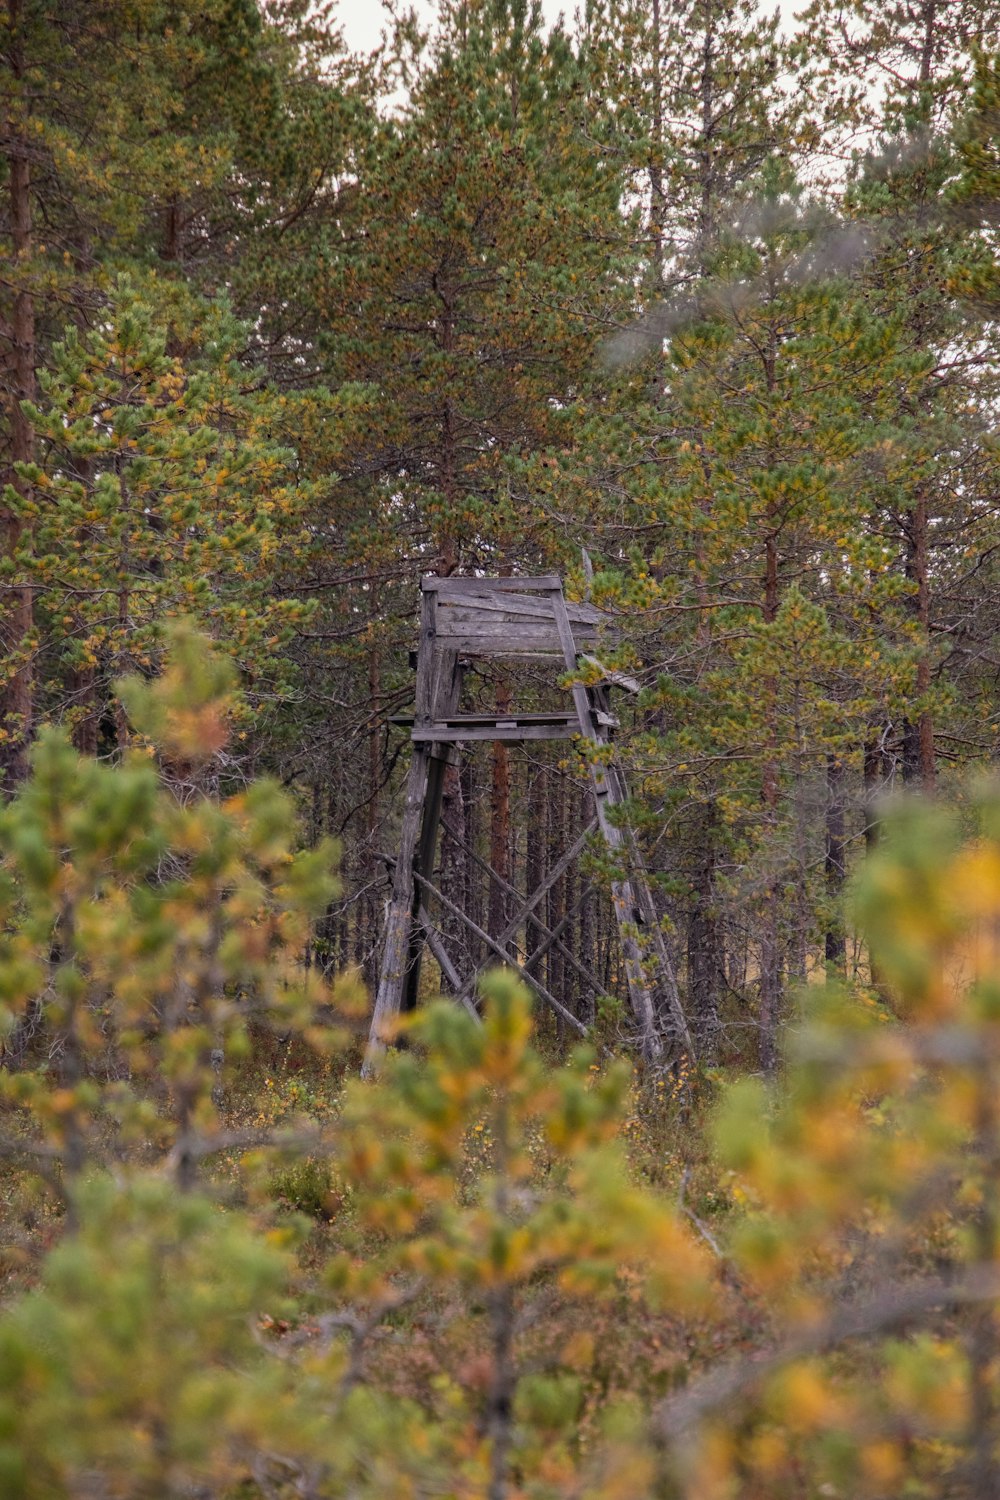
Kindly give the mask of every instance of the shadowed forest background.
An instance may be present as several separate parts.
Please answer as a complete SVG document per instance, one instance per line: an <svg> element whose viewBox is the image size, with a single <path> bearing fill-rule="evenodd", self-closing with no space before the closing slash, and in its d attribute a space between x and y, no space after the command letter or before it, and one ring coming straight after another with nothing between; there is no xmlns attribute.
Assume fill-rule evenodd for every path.
<svg viewBox="0 0 1000 1500"><path fill-rule="evenodd" d="M595 0L554 28L528 0L440 0L432 24L395 7L379 50L354 56L337 31L337 7L290 0L4 0L0 9L0 997L4 1019L0 1080L0 1494L29 1497L319 1497L976 1496L1000 1495L999 814L993 781L1000 729L1000 7L987 0L816 0L796 17L742 0ZM449 979L427 958L420 1004L376 1085L357 1081L400 831L421 575L555 575L616 625L588 672L635 682L613 698L635 829L695 1055L653 1069L638 1060L610 891L616 860L595 842L549 888L537 920L561 938L527 968L537 992L494 974L470 1011L433 998ZM592 818L586 744L465 745L446 773L436 884L481 936L445 912L443 935L469 974ZM467 704L546 709L567 698L571 675L481 661L466 679ZM530 919L511 941L526 962L540 939Z"/></svg>

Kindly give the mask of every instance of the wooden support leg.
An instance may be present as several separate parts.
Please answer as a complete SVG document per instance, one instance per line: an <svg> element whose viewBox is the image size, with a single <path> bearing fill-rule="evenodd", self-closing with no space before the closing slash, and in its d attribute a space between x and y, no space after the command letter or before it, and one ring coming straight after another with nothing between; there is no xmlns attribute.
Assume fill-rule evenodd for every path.
<svg viewBox="0 0 1000 1500"><path fill-rule="evenodd" d="M655 954L658 982L671 1028L692 1062L697 1061L693 1040L681 1002L674 965L667 946L653 898L641 849L630 831L628 837L633 891L644 930L648 935ZM606 769L614 785L616 805L623 805L627 800L627 790L623 773L618 765L613 764ZM601 706L601 689L594 695Z"/></svg>
<svg viewBox="0 0 1000 1500"><path fill-rule="evenodd" d="M394 872L393 889L386 925L382 962L368 1045L362 1071L362 1077L372 1077L377 1070L402 1002L407 965L414 898L414 866L426 790L430 758L429 749L415 744L409 773L399 849Z"/></svg>
<svg viewBox="0 0 1000 1500"><path fill-rule="evenodd" d="M422 930L417 920L421 893L414 876L419 871L432 871L436 847L444 769L443 746L414 742L399 850L394 874L393 893L387 922L381 972L362 1075L369 1078L376 1072L397 1015L403 1007L413 1008L418 990ZM436 602L433 594L423 594L421 636L418 658L415 711L417 723L427 723L436 714L453 712L461 691L462 666L455 652L439 653L436 648Z"/></svg>
<svg viewBox="0 0 1000 1500"><path fill-rule="evenodd" d="M414 867L418 876L429 879L433 876L438 834L447 755L434 753L430 757L424 802L422 826ZM419 922L411 919L407 960L405 970L401 1007L404 1012L410 1012L416 1008L418 997L421 953L423 945L423 934ZM417 917L421 898L420 885L415 881L413 885L412 919Z"/></svg>

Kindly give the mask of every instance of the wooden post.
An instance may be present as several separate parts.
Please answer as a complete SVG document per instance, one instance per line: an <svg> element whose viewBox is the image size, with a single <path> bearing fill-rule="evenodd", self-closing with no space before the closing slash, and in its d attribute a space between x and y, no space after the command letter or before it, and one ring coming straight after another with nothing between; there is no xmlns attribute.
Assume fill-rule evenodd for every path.
<svg viewBox="0 0 1000 1500"><path fill-rule="evenodd" d="M632 881L641 918L652 944L656 958L656 969L673 1029L692 1062L697 1058L691 1034L681 1002L674 965L668 950L650 887L642 853L630 829L626 836L633 873ZM607 771L614 782L617 806L627 802L627 790L620 766L612 764Z"/></svg>
<svg viewBox="0 0 1000 1500"><path fill-rule="evenodd" d="M447 753L434 753L439 747L432 746L428 761L421 830L414 865L414 873L429 879L433 875L445 772L448 758ZM417 1004L423 935L419 924L416 920L420 899L419 886L415 880L413 887L407 961L405 966L401 1009L404 1013L413 1011Z"/></svg>
<svg viewBox="0 0 1000 1500"><path fill-rule="evenodd" d="M362 1070L362 1077L373 1077L383 1055L396 1017L400 1012L408 958L414 884L413 869L426 787L430 754L423 746L414 746L408 780L398 855L394 872L392 895L387 918L380 975L367 1050Z"/></svg>
<svg viewBox="0 0 1000 1500"><path fill-rule="evenodd" d="M426 795L429 770L433 746L415 743L409 773L398 855L394 872L392 895L387 920L379 982L362 1076L371 1077L376 1072L401 1007L410 955L410 936L416 909L414 871ZM436 594L428 589L422 593L420 642L418 650L415 713L416 724L429 722L433 706L436 657Z"/></svg>
<svg viewBox="0 0 1000 1500"><path fill-rule="evenodd" d="M433 743L429 747L430 752L424 798L422 826L414 866L416 874L429 880L433 874L438 838L444 782L452 747ZM460 697L462 668L456 653L448 651L440 662L439 669L432 677L429 717L446 717L454 711ZM412 897L408 952L401 1003L401 1009L407 1013L416 1007L419 987L420 962L423 943L421 927L416 918L420 901L419 885L415 882Z"/></svg>
<svg viewBox="0 0 1000 1500"><path fill-rule="evenodd" d="M585 1028L551 988L539 982L539 959L551 950L596 990L603 989L560 936L570 917L557 910L551 933L537 916L544 894L563 879L586 838L585 832L525 898L494 868L490 872L505 900L515 897L519 906L492 932L433 885L444 776L451 747L467 739L518 742L580 735L608 748L613 724L606 686L591 691L574 681L572 711L520 714L504 702L495 713L458 713L464 656L561 661L571 675L577 672L578 637L584 649L595 647L603 616L591 605L566 605L559 578L445 579L423 579L411 763L384 938L382 962L363 1077L376 1072L398 1013L418 1003L420 954L428 942L460 1003L466 1003L476 975L461 979L423 903L432 897L488 950L523 975L566 1025L580 1034ZM597 756L590 770L599 828L610 851L624 857L628 872L611 883L611 893L630 1000L645 1060L658 1065L665 1054L661 1018L690 1053L691 1037L679 999L673 968L637 844L611 815L627 799L623 779L607 757ZM512 943L524 923L533 937L526 965L519 964ZM640 928L649 935L645 956L639 939ZM470 849L470 866L485 863Z"/></svg>

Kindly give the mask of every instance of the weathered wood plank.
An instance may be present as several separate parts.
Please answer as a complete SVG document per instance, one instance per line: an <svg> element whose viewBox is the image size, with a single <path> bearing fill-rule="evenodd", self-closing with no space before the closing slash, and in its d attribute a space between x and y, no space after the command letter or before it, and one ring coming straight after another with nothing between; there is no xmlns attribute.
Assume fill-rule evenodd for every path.
<svg viewBox="0 0 1000 1500"><path fill-rule="evenodd" d="M491 713L467 713L444 715L432 722L449 727L486 727L500 725L509 726L514 724L537 725L572 723L575 731L577 723L575 711L553 710L544 712L510 713L503 714ZM389 722L402 727L412 727L415 721L413 715L392 715Z"/></svg>
<svg viewBox="0 0 1000 1500"><path fill-rule="evenodd" d="M436 666L437 622L437 598L432 592L421 597L421 621L415 692L415 712L418 723L428 721L432 717Z"/></svg>
<svg viewBox="0 0 1000 1500"><path fill-rule="evenodd" d="M504 614L464 610L441 609L438 629L452 636L462 634L480 635L485 638L522 637L529 640L534 637L542 637L546 642L558 638L554 621L536 620L509 617Z"/></svg>
<svg viewBox="0 0 1000 1500"><path fill-rule="evenodd" d="M477 579L464 576L456 576L443 578L430 574L421 579L421 590L444 594L473 586L489 592L550 592L555 589L561 589L561 581L558 575L543 575L535 577L496 577Z"/></svg>
<svg viewBox="0 0 1000 1500"><path fill-rule="evenodd" d="M523 599L506 595L480 600L472 596L462 596L439 598L439 616L446 618L471 613L486 621L498 616L508 619L522 620L526 623L554 624L551 596L539 595ZM573 622L589 631L598 629L605 624L613 627L613 622L584 606L579 606L581 617Z"/></svg>
<svg viewBox="0 0 1000 1500"><path fill-rule="evenodd" d="M574 738L580 733L575 721L567 724L552 723L532 725L484 726L471 726L453 725L437 722L422 726L415 726L410 735L415 744L436 742L449 743L492 741L514 743Z"/></svg>
<svg viewBox="0 0 1000 1500"><path fill-rule="evenodd" d="M463 606L457 609L442 608L439 613L438 632L450 634L481 634L487 637L500 635L542 633L549 639L557 639L556 626L551 618L529 616L507 611L481 611ZM582 621L575 629L579 645L597 646L597 626Z"/></svg>
<svg viewBox="0 0 1000 1500"><path fill-rule="evenodd" d="M553 621L551 598L545 594L523 598L507 593L497 596L469 589L446 594L438 599L441 612L462 609L471 609L485 613L501 613ZM567 603L567 610L572 623L613 626L612 618L593 605L582 603Z"/></svg>
<svg viewBox="0 0 1000 1500"><path fill-rule="evenodd" d="M559 643L553 631L537 627L515 629L499 625L494 631L477 628L454 628L446 627L441 636L441 643L463 655L480 656L506 655L510 656L540 654L553 658L559 657Z"/></svg>

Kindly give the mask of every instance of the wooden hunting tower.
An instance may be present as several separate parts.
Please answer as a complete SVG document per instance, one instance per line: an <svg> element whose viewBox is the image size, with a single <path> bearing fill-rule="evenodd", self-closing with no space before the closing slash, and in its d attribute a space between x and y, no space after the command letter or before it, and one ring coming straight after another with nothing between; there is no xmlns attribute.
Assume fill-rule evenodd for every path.
<svg viewBox="0 0 1000 1500"><path fill-rule="evenodd" d="M423 578L414 711L411 730L412 756L376 998L364 1071L375 1071L397 1014L416 1005L422 949L428 945L456 999L471 1009L476 973L460 975L428 913L432 899L473 932L492 957L517 971L573 1030L584 1031L578 1019L520 963L514 950L518 931L530 916L544 941L527 962L560 940L540 925L536 911L546 892L581 851L589 834L598 826L622 873L610 886L631 1006L643 1057L653 1065L664 1060L665 1037L690 1054L691 1039L679 1000L674 973L636 841L611 810L625 802L624 780L610 748L617 722L611 710L608 676L595 685L574 682L571 708L545 713L522 713L508 708L491 713L458 713L464 668L477 657L554 663L553 677L579 673L579 656L593 653L613 633L610 620L592 605L566 602L558 575L529 578ZM530 892L499 934L489 935L433 885L445 769L457 745L472 741L524 741L575 738L594 744L590 770L596 816L537 889Z"/></svg>

